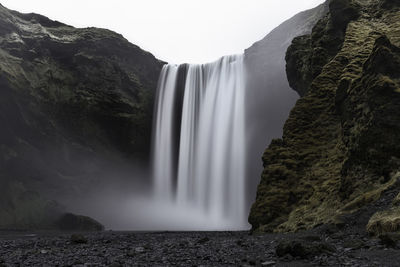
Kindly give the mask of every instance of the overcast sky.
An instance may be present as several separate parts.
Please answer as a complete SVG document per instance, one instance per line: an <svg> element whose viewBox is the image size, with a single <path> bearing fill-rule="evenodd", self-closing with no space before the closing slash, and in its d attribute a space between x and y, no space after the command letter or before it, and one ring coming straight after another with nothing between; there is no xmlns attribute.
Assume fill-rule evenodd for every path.
<svg viewBox="0 0 400 267"><path fill-rule="evenodd" d="M49 0L0 0L4 6L25 13L35 12L76 27L87 27L92 26L110 29L122 34L131 42L152 53L159 59L173 63L202 63L212 61L224 55L241 53L252 44L263 37L275 27L298 12L314 7L325 0L112 0L67 0L63 1Z"/></svg>

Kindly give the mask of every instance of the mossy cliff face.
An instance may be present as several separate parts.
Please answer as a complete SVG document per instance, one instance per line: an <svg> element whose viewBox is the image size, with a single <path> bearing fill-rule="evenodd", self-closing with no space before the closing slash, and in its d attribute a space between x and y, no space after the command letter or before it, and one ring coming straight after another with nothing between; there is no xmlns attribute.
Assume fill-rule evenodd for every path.
<svg viewBox="0 0 400 267"><path fill-rule="evenodd" d="M397 172L400 166L400 9L397 1L381 1L333 0L329 2L330 13L316 24L311 35L297 37L287 51L287 73L290 84L302 97L297 102L285 124L283 138L274 140L263 155L264 169L257 193L256 201L252 207L249 220L255 231L293 231L311 228L319 224L340 222L343 216L379 199L384 191L397 189Z"/></svg>
<svg viewBox="0 0 400 267"><path fill-rule="evenodd" d="M22 14L7 9L0 5L0 184L0 194L8 188L15 188L15 184L19 185L11 201L4 200L0 206L0 228L19 225L29 225L40 220L27 219L26 223L15 219L21 209L27 209L24 201L16 201L29 193L39 204L35 206L39 215L46 203L43 197L35 197L36 192L51 197L57 197L63 194L72 196L77 192L93 188L104 174L107 168L118 170L118 164L125 159L139 158L146 160L149 154L153 105L153 100L159 73L163 64L152 55L131 44L119 34L103 29L91 28L77 29L36 14ZM109 179L116 179L111 174ZM114 161L119 163L112 167Z"/></svg>
<svg viewBox="0 0 400 267"><path fill-rule="evenodd" d="M131 155L147 152L149 142L152 111L152 98L162 63L150 54L131 44L120 35L107 30L94 28L78 29L56 22L35 14L22 14L0 7L0 16L2 27L0 28L1 56L0 75L4 83L8 83L10 94L19 94L15 96L29 101L28 105L37 112L43 112L47 120L51 120L54 127L88 145L100 145L108 149L115 149Z"/></svg>

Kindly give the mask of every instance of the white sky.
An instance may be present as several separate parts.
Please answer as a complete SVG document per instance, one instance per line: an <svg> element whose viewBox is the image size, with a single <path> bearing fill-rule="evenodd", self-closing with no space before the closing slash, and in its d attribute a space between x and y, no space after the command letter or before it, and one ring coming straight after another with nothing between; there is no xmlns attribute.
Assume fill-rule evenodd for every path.
<svg viewBox="0 0 400 267"><path fill-rule="evenodd" d="M173 63L202 63L212 61L224 55L241 53L252 44L262 38L282 22L299 12L316 6L325 0L112 0L70 0L66 1L46 0L0 0L5 7L25 13L35 12L76 27L87 27L92 26L110 29L120 33L131 42L152 53L159 59Z"/></svg>

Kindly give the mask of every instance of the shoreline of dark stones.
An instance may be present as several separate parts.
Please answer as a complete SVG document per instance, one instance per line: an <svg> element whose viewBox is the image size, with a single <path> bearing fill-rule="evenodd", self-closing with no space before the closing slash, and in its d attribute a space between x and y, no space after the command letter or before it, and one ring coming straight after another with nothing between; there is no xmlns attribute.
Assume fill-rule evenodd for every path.
<svg viewBox="0 0 400 267"><path fill-rule="evenodd" d="M46 231L33 232L29 231L0 231L0 266L136 266L397 266L400 261L400 248L396 242L390 242L390 236L386 239L373 238L360 228L346 226L339 228L334 225L323 225L314 229L295 233L278 233L250 235L248 231L232 232L122 232L114 231L92 232L68 232Z"/></svg>

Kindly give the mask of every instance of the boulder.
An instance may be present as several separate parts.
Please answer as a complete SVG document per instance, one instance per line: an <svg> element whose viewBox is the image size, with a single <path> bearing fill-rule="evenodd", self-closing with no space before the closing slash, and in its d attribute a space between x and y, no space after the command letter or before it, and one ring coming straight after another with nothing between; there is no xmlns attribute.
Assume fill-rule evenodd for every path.
<svg viewBox="0 0 400 267"><path fill-rule="evenodd" d="M102 231L104 230L104 226L102 224L95 220L89 217L85 216L77 215L71 213L67 213L63 215L56 221L55 225L58 229L64 231Z"/></svg>
<svg viewBox="0 0 400 267"><path fill-rule="evenodd" d="M276 248L276 253L278 257L282 257L288 254L293 257L297 257L303 259L311 258L318 255L325 254L330 254L336 251L335 247L327 243L323 242L311 242L304 240L300 240L281 241Z"/></svg>
<svg viewBox="0 0 400 267"><path fill-rule="evenodd" d="M88 243L87 237L86 239L83 235L76 234L72 234L74 235L71 235L70 239L71 243L76 244L84 244Z"/></svg>

